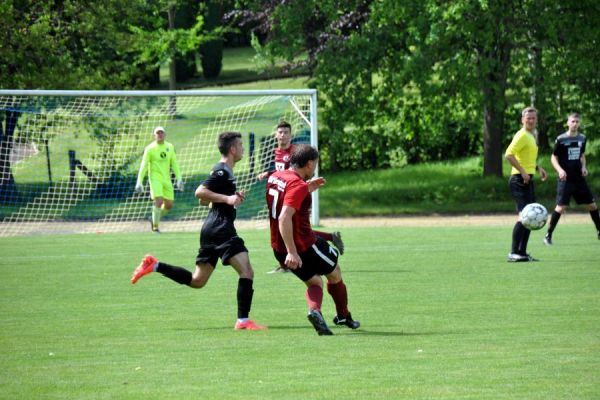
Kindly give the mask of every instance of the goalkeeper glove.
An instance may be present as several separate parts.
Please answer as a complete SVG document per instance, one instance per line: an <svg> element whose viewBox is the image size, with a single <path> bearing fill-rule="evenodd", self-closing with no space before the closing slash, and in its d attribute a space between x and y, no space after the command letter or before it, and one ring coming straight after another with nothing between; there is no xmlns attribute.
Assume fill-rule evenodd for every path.
<svg viewBox="0 0 600 400"><path fill-rule="evenodd" d="M135 186L135 191L138 193L142 193L143 191L143 185L139 182L137 182Z"/></svg>
<svg viewBox="0 0 600 400"><path fill-rule="evenodd" d="M176 188L177 190L182 191L184 190L184 184L183 180L179 179L181 180L177 180L176 184Z"/></svg>

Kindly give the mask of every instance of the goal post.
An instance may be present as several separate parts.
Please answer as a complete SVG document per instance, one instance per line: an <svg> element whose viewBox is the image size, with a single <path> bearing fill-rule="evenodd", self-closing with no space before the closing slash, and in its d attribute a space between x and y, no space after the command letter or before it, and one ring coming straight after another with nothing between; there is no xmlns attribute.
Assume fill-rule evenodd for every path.
<svg viewBox="0 0 600 400"><path fill-rule="evenodd" d="M135 184L144 148L153 141L153 131L156 126L165 127L167 141L173 144L185 186L182 192L175 191L174 208L161 219L161 231L198 231L209 209L199 204L193 193L220 158L216 143L218 135L225 131L236 131L242 133L245 151L243 159L237 163L234 172L238 189L247 191L246 200L238 210L238 225L266 228L268 217L264 193L265 181L258 180L258 174L270 167L276 142L273 134L280 120L287 120L292 126L295 141L317 145L317 91L312 89L287 90L197 90L175 91L75 91L53 90L0 90L0 236L65 233L150 231L152 204L146 177L143 193L135 193ZM313 193L312 224L319 225L318 191Z"/></svg>

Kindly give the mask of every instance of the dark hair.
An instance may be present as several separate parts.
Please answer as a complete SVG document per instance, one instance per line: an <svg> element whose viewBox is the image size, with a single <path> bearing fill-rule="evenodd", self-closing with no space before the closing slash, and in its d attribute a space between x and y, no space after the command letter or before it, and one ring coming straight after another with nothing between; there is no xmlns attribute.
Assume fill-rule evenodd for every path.
<svg viewBox="0 0 600 400"><path fill-rule="evenodd" d="M314 161L319 159L319 154L318 150L314 147L310 145L304 144L296 144L290 158L290 163L293 167L302 168L310 161L312 160Z"/></svg>
<svg viewBox="0 0 600 400"><path fill-rule="evenodd" d="M276 127L277 129L282 128L287 128L291 130L291 126L288 122L283 120L284 121L280 121Z"/></svg>
<svg viewBox="0 0 600 400"><path fill-rule="evenodd" d="M574 118L580 119L581 118L579 113L577 112L573 112L569 114L568 117L569 118L573 117Z"/></svg>
<svg viewBox="0 0 600 400"><path fill-rule="evenodd" d="M235 144L235 140L242 137L241 133L237 132L222 132L218 138L218 148L221 154L225 156L228 154L231 148Z"/></svg>

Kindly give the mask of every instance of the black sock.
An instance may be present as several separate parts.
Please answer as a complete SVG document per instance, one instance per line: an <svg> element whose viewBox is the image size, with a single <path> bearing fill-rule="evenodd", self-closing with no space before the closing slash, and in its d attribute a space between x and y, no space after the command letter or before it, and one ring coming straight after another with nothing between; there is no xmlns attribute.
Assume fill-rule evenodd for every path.
<svg viewBox="0 0 600 400"><path fill-rule="evenodd" d="M181 267L173 266L159 261L156 271L159 272L165 276L180 284L186 285L190 286L192 279L192 273L186 269Z"/></svg>
<svg viewBox="0 0 600 400"><path fill-rule="evenodd" d="M531 231L523 226L522 228L523 230L521 241L519 244L517 253L521 255L526 255L527 253L527 246Z"/></svg>
<svg viewBox="0 0 600 400"><path fill-rule="evenodd" d="M520 221L518 221L515 225L513 229L512 238L512 253L519 253L519 247L522 241L522 237L524 233L527 229L524 227Z"/></svg>
<svg viewBox="0 0 600 400"><path fill-rule="evenodd" d="M547 235L552 235L553 232L561 216L561 214L554 210L551 215L550 224L549 222L547 233L549 234Z"/></svg>
<svg viewBox="0 0 600 400"><path fill-rule="evenodd" d="M253 295L253 280L246 278L239 278L238 285L237 293L238 313L238 318L248 318L251 307Z"/></svg>
<svg viewBox="0 0 600 400"><path fill-rule="evenodd" d="M589 212L592 219L596 227L597 231L599 231L600 233L600 214L598 209L594 210Z"/></svg>

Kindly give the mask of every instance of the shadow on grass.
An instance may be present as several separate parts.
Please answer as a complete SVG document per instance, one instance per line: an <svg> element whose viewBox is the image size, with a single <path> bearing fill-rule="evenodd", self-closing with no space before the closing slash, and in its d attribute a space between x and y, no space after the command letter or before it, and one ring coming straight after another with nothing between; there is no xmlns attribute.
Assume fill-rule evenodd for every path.
<svg viewBox="0 0 600 400"><path fill-rule="evenodd" d="M416 332L394 331L374 331L361 328L354 331L356 334L372 336L404 336L408 337L413 336L438 336L453 335L458 333L456 332Z"/></svg>
<svg viewBox="0 0 600 400"><path fill-rule="evenodd" d="M411 273L414 271L406 270L354 270L344 269L343 272L344 276L346 274L358 273L356 274L371 273Z"/></svg>
<svg viewBox="0 0 600 400"><path fill-rule="evenodd" d="M399 330L375 330L360 328L356 330L348 329L344 327L338 327L332 326L331 328L334 335L343 335L354 334L363 336L400 337L434 336L440 336L461 334L458 332L443 332L439 331L425 332L410 332ZM305 330L311 334L316 334L313 328L309 325L303 325L267 325L268 329L264 332L275 331ZM193 331L197 332L202 331L234 331L232 326L193 327L179 328L178 331Z"/></svg>

